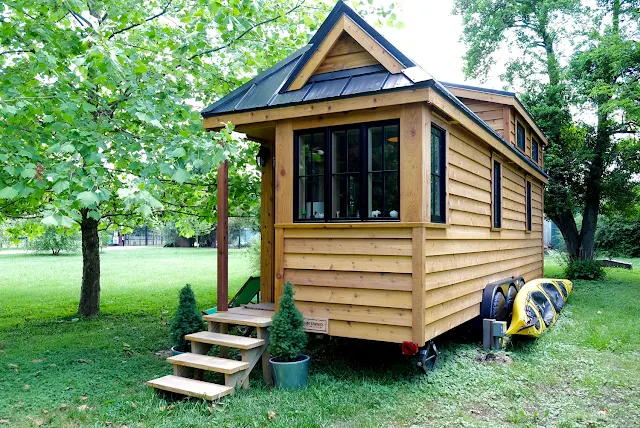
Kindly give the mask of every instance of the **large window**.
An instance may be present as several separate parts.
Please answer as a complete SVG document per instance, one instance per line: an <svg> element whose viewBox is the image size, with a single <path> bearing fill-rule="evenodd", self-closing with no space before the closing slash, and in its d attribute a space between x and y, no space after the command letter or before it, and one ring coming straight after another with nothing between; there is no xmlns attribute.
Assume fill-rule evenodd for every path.
<svg viewBox="0 0 640 428"><path fill-rule="evenodd" d="M539 144L536 139L532 139L532 152L531 157L534 162L538 163L539 161Z"/></svg>
<svg viewBox="0 0 640 428"><path fill-rule="evenodd" d="M399 124L397 120L380 123L361 124L296 132L295 137L296 168L295 185L295 219L299 221L330 221L399 220Z"/></svg>
<svg viewBox="0 0 640 428"><path fill-rule="evenodd" d="M494 161L493 166L493 227L497 229L502 228L502 186L501 182L502 176L501 165L499 161Z"/></svg>
<svg viewBox="0 0 640 428"><path fill-rule="evenodd" d="M518 122L517 123L517 147L524 152L526 148L526 140L525 129L523 125Z"/></svg>
<svg viewBox="0 0 640 428"><path fill-rule="evenodd" d="M531 188L531 183L530 181L526 181L526 230L531 232L532 228L532 215Z"/></svg>
<svg viewBox="0 0 640 428"><path fill-rule="evenodd" d="M431 195L430 201L431 211L431 222L440 223L446 223L446 152L445 131L435 126L431 126L431 190L430 188Z"/></svg>

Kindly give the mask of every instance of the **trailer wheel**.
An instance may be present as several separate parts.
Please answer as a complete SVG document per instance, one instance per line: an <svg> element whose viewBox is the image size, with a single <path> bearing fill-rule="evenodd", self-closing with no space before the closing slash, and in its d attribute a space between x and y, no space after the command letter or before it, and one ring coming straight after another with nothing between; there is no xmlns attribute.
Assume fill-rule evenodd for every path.
<svg viewBox="0 0 640 428"><path fill-rule="evenodd" d="M496 291L494 295L491 303L491 307L490 318L494 319L498 321L506 321L508 314L506 301L505 296L501 291Z"/></svg>
<svg viewBox="0 0 640 428"><path fill-rule="evenodd" d="M509 287L506 298L506 304L508 321L510 322L511 316L513 312L514 302L518 291L515 286L514 287L513 285Z"/></svg>
<svg viewBox="0 0 640 428"><path fill-rule="evenodd" d="M439 353L435 344L433 341L429 341L423 349L419 350L417 357L416 365L420 368L426 373L434 370L438 359Z"/></svg>

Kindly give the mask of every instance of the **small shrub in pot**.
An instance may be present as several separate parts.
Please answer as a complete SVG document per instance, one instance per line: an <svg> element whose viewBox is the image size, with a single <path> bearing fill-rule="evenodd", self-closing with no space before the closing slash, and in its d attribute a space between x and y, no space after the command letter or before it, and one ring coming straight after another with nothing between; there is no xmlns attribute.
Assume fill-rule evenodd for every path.
<svg viewBox="0 0 640 428"><path fill-rule="evenodd" d="M197 307L194 293L189 284L188 284L182 288L179 294L179 305L170 327L173 346L172 351L177 353L188 352L190 348L188 343L183 336L201 331L204 329L202 317Z"/></svg>
<svg viewBox="0 0 640 428"><path fill-rule="evenodd" d="M272 356L270 360L273 370L276 386L291 389L298 389L307 385L309 357L304 354L307 342L307 337L304 327L304 318L295 305L293 286L289 281L284 286L283 294L279 301L279 309L274 316L272 324L269 329L270 335L269 349Z"/></svg>

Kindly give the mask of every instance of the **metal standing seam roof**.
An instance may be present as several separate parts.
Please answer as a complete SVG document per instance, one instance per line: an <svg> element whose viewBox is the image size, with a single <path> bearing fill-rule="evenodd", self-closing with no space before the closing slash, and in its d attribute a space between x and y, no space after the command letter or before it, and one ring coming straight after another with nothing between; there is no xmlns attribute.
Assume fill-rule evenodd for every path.
<svg viewBox="0 0 640 428"><path fill-rule="evenodd" d="M317 102L323 100L345 98L429 87L435 90L488 132L496 137L510 150L547 178L549 177L540 167L518 150L472 111L468 107L425 71L402 54L352 10L340 1L308 44L200 112L203 117L208 117ZM301 89L293 91L284 90L313 53L336 21L344 13L350 17L386 49L392 49L392 54L403 58L403 64L411 65L397 74L392 74L381 65L376 65L315 75L311 77ZM478 90L516 97L512 92L487 90L462 85L446 84L446 86Z"/></svg>

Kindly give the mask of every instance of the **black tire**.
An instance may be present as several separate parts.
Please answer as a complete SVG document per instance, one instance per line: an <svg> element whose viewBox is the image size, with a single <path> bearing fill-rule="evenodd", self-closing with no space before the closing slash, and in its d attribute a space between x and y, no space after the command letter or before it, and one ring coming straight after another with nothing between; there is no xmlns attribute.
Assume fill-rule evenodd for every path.
<svg viewBox="0 0 640 428"><path fill-rule="evenodd" d="M498 321L506 321L508 317L507 305L506 304L506 299L502 291L496 290L491 303L491 310L490 317Z"/></svg>
<svg viewBox="0 0 640 428"><path fill-rule="evenodd" d="M507 294L506 299L507 310L509 315L513 312L514 303L516 296L518 292L517 288L515 286L511 285L508 290Z"/></svg>

